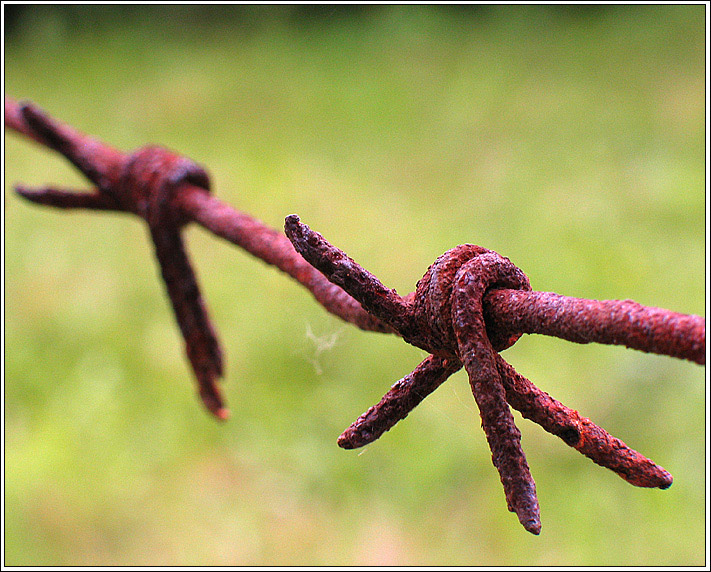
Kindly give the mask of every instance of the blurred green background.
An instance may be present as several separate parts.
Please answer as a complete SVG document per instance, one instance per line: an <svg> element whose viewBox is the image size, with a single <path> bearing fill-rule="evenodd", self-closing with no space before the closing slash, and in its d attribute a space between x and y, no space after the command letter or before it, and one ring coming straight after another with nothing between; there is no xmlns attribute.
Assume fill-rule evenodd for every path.
<svg viewBox="0 0 711 572"><path fill-rule="evenodd" d="M379 441L357 452L338 449L335 437L425 355L397 338L361 331L327 314L307 292L279 272L197 227L187 229L187 242L226 355L225 394L233 415L219 425L202 409L142 222L128 215L54 211L22 202L12 192L13 183L85 187L85 182L65 161L8 130L5 146L5 565L702 565L705 557L705 367L613 346L579 345L540 336L526 336L503 354L524 376L672 472L676 481L668 491L634 488L515 413L541 502L543 532L534 538L509 514L465 375L461 371ZM279 229L293 212L401 293L409 292L435 258L458 243L476 243L504 254L528 274L535 289L588 298L624 298L685 313L705 314L704 6L493 7L279 6L5 6L5 94L33 101L61 120L127 151L152 142L176 149L208 167L217 197Z"/></svg>

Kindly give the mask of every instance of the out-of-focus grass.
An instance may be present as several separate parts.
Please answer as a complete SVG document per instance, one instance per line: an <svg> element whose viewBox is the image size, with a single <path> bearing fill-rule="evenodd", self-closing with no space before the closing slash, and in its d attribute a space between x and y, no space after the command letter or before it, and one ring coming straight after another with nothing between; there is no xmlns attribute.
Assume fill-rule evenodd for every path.
<svg viewBox="0 0 711 572"><path fill-rule="evenodd" d="M5 146L5 565L413 564L532 565L698 565L704 563L704 367L615 347L577 345L541 337L526 336L504 356L535 383L673 472L676 483L667 491L635 489L517 415L542 506L542 536L526 534L506 507L465 376L459 373L381 440L357 453L337 449L335 436L423 357L398 339L359 331L326 314L306 292L276 271L196 228L187 230L190 251L227 356L225 391L234 417L218 426L201 408L142 224L126 216L79 212L63 213L22 203L10 190L13 183L83 185L78 175L60 159L11 133ZM403 6L305 14L292 7L231 8L109 7L33 7L23 11L6 40L6 94L33 101L73 125L125 150L151 142L173 147L209 167L217 196L277 227L293 212L399 291L408 292L438 254L467 241L500 251L527 272L535 289L589 298L626 298L687 313L704 314L704 6L668 6L557 10L544 7L448 8ZM313 337L338 341L324 352Z"/></svg>

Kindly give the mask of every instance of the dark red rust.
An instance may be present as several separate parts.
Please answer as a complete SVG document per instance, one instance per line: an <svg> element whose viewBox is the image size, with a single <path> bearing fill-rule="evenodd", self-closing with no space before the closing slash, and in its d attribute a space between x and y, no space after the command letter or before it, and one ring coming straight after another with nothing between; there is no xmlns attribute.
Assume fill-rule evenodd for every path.
<svg viewBox="0 0 711 572"><path fill-rule="evenodd" d="M365 330L398 333L405 340L432 353L417 369L394 385L381 402L366 412L338 440L342 447L358 447L375 440L409 412L465 362L480 408L492 435L495 463L500 469L509 504L531 531L538 533L535 487L526 467L517 428L495 417L508 412L500 390L510 405L599 464L614 471L636 486L667 488L672 483L670 474L581 416L547 395L519 374L496 353L514 343L522 333L542 333L581 343L609 343L705 363L705 320L631 302L582 300L528 290L526 277L520 272L511 290L505 281L470 291L471 274L459 274L479 257L497 254L472 245L462 245L444 254L430 267L414 292L402 298L293 216L285 221L288 237L209 195L207 176L200 167L161 148L146 147L129 156L57 122L29 103L22 106L5 98L5 125L63 154L98 187L90 192L79 193L52 188L33 190L17 186L20 196L37 203L55 207L127 211L147 219L159 262L187 347L188 355L200 383L200 393L209 409L221 417L225 413L214 382L222 370L221 355L178 229L191 220L289 274L308 289L328 311ZM479 299L477 309L471 310L471 299Z"/></svg>
<svg viewBox="0 0 711 572"><path fill-rule="evenodd" d="M457 273L464 264L478 256L486 254L497 254L477 245L465 244L454 247L436 259L416 286L413 311L418 318L418 330L429 332L428 345L427 350L436 353L440 351L449 352L457 343L452 321L452 291ZM496 351L501 351L513 345L521 334L503 329L489 329L487 333L491 344ZM515 269L516 282L523 291L530 291L530 285L526 276L521 270ZM501 284L492 284L488 290L498 288Z"/></svg>
<svg viewBox="0 0 711 572"><path fill-rule="evenodd" d="M535 487L520 446L520 436L505 402L603 467L609 468L635 486L666 488L672 483L670 474L582 416L553 399L515 371L497 352L513 344L520 335L504 321L503 326L488 319L483 307L495 293L531 294L527 277L508 260L491 251L474 245L460 245L439 257L418 283L415 294L400 298L344 253L330 244L319 234L300 222L298 216L291 215L285 219L285 232L302 255L383 321L394 327L402 324L406 331L397 331L406 341L433 353L412 372L396 383L380 402L358 418L339 438L339 445L345 448L355 448L374 441L405 416L464 363L482 416L483 425L492 449L492 459L500 472L509 507L529 531L539 533L540 525Z"/></svg>
<svg viewBox="0 0 711 572"><path fill-rule="evenodd" d="M115 199L111 196L94 192L74 191L62 190L53 188L31 189L20 185L16 185L15 190L19 195L28 200L35 203L64 209L75 209L80 208L98 210L119 210L119 206Z"/></svg>
<svg viewBox="0 0 711 572"><path fill-rule="evenodd" d="M456 336L458 355L468 373L473 394L479 408L483 426L492 454L492 460L499 472L506 496L509 510L516 513L521 523L530 533L539 534L541 527L539 507L534 483L520 442L521 435L506 401L506 394L496 364L496 353L489 340L483 315L482 298L487 289L495 286L516 289L531 289L527 277L507 259L493 252L483 252L473 256L457 270L453 281L447 275L439 278L451 283L451 310L439 318L441 322L449 318Z"/></svg>
<svg viewBox="0 0 711 572"><path fill-rule="evenodd" d="M574 448L598 464L615 472L621 477L635 486L666 489L672 484L672 476L664 469L632 449L574 410L567 407L536 387L533 383L519 373L499 355L497 355L497 367L506 391L508 403L526 418L538 424L546 431L561 438L565 443Z"/></svg>
<svg viewBox="0 0 711 572"><path fill-rule="evenodd" d="M626 346L633 349L690 360L705 365L705 319L699 316L682 314L659 308L643 306L631 300L590 300L563 296L548 292L526 292L500 289L490 291L485 299L485 314L487 321L495 331L545 334L578 343L599 343Z"/></svg>
<svg viewBox="0 0 711 572"><path fill-rule="evenodd" d="M112 191L121 175L127 158L124 154L101 142L85 135L64 124L55 121L40 109L29 103L20 106L20 114L30 132L35 134L45 145L63 155L98 188L98 192L118 198Z"/></svg>
<svg viewBox="0 0 711 572"><path fill-rule="evenodd" d="M186 345L186 351L199 385L199 394L207 408L218 418L225 419L229 416L219 392L216 380L223 374L222 353L199 290L196 277L188 259L180 233L180 227L184 221L172 204L176 193L183 185L192 184L209 193L209 181L205 170L191 161L159 147L145 147L128 156L83 135L68 127L57 122L30 104L20 107L18 116L23 119L27 128L51 148L63 154L90 180L99 187L90 193L74 193L54 189L32 190L19 187L18 192L24 197L41 203L64 208L92 208L106 210L121 210L137 214L147 221L164 282Z"/></svg>
<svg viewBox="0 0 711 572"><path fill-rule="evenodd" d="M147 220L164 281L180 328L186 343L186 351L199 385L199 394L205 405L217 418L226 419L229 414L224 405L217 383L223 372L222 352L199 290L197 279L187 256L180 233L181 217L171 204L177 191L185 184L192 184L209 192L209 179L205 170L195 163L159 147L143 147L130 156L120 182L120 197L126 200L125 208L134 211Z"/></svg>
<svg viewBox="0 0 711 572"><path fill-rule="evenodd" d="M394 384L377 405L373 406L356 420L338 439L339 446L345 449L359 448L376 440L410 412L452 374L462 368L461 363L456 359L446 359L430 355L409 374Z"/></svg>
<svg viewBox="0 0 711 572"><path fill-rule="evenodd" d="M318 233L301 224L297 215L289 215L285 220L285 232L296 250L311 264L322 273L334 284L340 287L360 302L363 308L380 319L398 332L411 332L414 324L401 318L409 315L409 303L398 295L396 291L384 287L376 277L358 265L342 251L332 246ZM357 298L352 292L357 292Z"/></svg>
<svg viewBox="0 0 711 572"><path fill-rule="evenodd" d="M237 210L209 194L202 188L186 181L173 194L173 204L183 221L194 221L216 235L244 249L253 255L278 268L306 287L326 310L363 330L392 333L392 329L364 310L361 305L337 286L333 284L296 253L291 243L283 234L247 214ZM51 188L35 190L20 186L16 187L18 194L35 203L62 208L83 208L132 212L141 216L144 210L134 202L119 195L114 199L114 186L118 184L122 163L128 159L124 154L104 145L104 155L101 160L106 166L107 172L114 174L108 189L104 193L96 189L89 193L79 193ZM40 143L56 150L51 144L30 125L25 116L30 115L42 115L48 120L48 116L29 103L22 106L10 98L5 97L6 126ZM96 148L96 141L69 127L52 120L53 125L79 146L90 140L92 148Z"/></svg>
<svg viewBox="0 0 711 572"><path fill-rule="evenodd" d="M186 346L186 352L198 382L200 396L207 408L221 420L229 417L216 382L223 372L222 353L213 327L210 321L180 234L180 227L191 219L286 272L308 288L327 310L363 329L385 332L393 331L364 310L360 304L326 279L294 251L290 242L284 235L256 220L225 205L210 195L208 175L198 164L160 147L147 145L129 156L54 120L30 103L19 105L10 98L5 98L5 114L7 126L64 155L97 187L85 193L52 188L32 189L21 186L15 187L19 195L35 203L66 209L79 208L120 211L133 213L147 220L164 281Z"/></svg>
<svg viewBox="0 0 711 572"><path fill-rule="evenodd" d="M17 132L22 134L40 144L48 147L48 144L40 135L30 128L21 110L22 106L17 102L11 98L5 97L4 106L4 122L5 126L10 128Z"/></svg>

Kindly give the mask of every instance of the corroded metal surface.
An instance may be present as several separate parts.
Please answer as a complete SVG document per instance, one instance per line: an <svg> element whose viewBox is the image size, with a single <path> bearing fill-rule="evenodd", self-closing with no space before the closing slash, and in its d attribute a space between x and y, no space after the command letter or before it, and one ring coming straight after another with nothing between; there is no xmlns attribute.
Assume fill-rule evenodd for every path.
<svg viewBox="0 0 711 572"><path fill-rule="evenodd" d="M585 300L544 292L533 292L524 273L505 258L480 246L458 245L437 259L418 283L415 292L402 297L382 284L377 278L292 215L285 219L286 236L210 195L208 173L196 163L162 147L148 146L128 155L56 121L30 103L20 104L5 98L5 125L62 154L96 186L87 193L48 187L36 190L17 185L17 193L33 202L53 207L124 211L146 219L155 251L204 404L218 419L228 415L216 382L223 372L222 354L181 237L180 228L191 220L288 274L308 289L326 310L361 329L400 335L404 340L431 353L419 366L396 383L378 403L358 418L337 440L342 448L357 448L374 441L403 418L453 373L465 367L482 417L482 424L503 484L509 509L515 512L526 529L538 535L541 521L535 489L509 405L601 466L607 467L635 486L666 488L673 482L670 474L573 410L564 406L518 373L497 353L513 344L524 333L547 334L574 342L615 344L705 364L705 318L644 306L629 300Z"/></svg>
<svg viewBox="0 0 711 572"><path fill-rule="evenodd" d="M540 532L540 516L535 487L520 442L520 433L514 422L508 404L597 463L612 470L632 484L642 487L668 488L673 480L669 473L578 413L552 398L514 370L498 353L513 344L528 329L507 312L496 312L508 297L541 299L547 316L553 316L539 331L566 338L590 329L609 332L597 336L595 342L627 343L636 337L624 321L606 325L607 307L620 308L616 303L588 301L584 308L564 297L530 291L529 278L506 258L479 246L460 245L440 256L429 268L412 295L402 298L294 215L285 219L285 231L299 253L334 282L342 287L368 310L395 329L406 341L431 353L416 369L396 383L378 403L358 418L340 437L338 443L343 448L357 448L374 441L401 420L428 395L462 366L466 369L492 453L492 460L500 474L509 510L515 512L524 527L535 535ZM704 344L705 328L695 330L696 343ZM694 352L687 352L683 357L691 358ZM658 339L660 335L652 333L650 339ZM578 335L577 341L590 341ZM535 324L535 317L529 317L530 324ZM548 311L557 302L555 312ZM566 328L569 319L574 325ZM649 349L642 343L639 349Z"/></svg>
<svg viewBox="0 0 711 572"><path fill-rule="evenodd" d="M160 146L146 146L130 154L125 154L53 119L31 103L19 104L6 97L5 110L7 126L62 154L97 187L86 192L53 188L31 189L20 185L15 188L21 196L35 203L66 209L76 208L123 211L135 214L146 220L164 281L184 340L187 355L198 383L199 394L207 409L222 420L229 416L217 383L223 372L223 357L214 328L210 320L180 233L180 228L192 220L287 273L309 289L315 297L328 311L365 330L388 332L393 330L363 309L361 305L340 288L334 285L296 253L290 242L283 234L209 195L209 177L202 167L190 160Z"/></svg>

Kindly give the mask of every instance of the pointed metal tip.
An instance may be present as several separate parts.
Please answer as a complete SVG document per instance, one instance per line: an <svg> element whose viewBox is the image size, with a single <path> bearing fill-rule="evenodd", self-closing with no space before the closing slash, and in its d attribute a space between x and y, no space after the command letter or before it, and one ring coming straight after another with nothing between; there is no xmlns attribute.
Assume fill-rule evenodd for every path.
<svg viewBox="0 0 711 572"><path fill-rule="evenodd" d="M357 448L351 440L350 435L347 436L348 430L338 437L337 441L338 447L349 450Z"/></svg>
<svg viewBox="0 0 711 572"><path fill-rule="evenodd" d="M33 190L26 187L22 185L15 185L13 188L15 192L19 195L25 197L23 198L28 198L32 195L33 191Z"/></svg>
<svg viewBox="0 0 711 572"><path fill-rule="evenodd" d="M522 521L521 523L527 531L535 535L539 535L541 531L541 524L540 520L536 519L531 519L526 521Z"/></svg>
<svg viewBox="0 0 711 572"><path fill-rule="evenodd" d="M531 496L526 499L524 503L520 498L517 503L515 498L513 505L508 509L516 514L521 525L529 532L536 535L540 534L541 528L541 524L540 511L537 498L535 497L535 489L531 491Z"/></svg>
<svg viewBox="0 0 711 572"><path fill-rule="evenodd" d="M227 420L230 415L229 409L227 409L224 405L216 387L212 386L213 387L205 387L201 388L199 393L205 407L209 410L212 415L221 420Z"/></svg>
<svg viewBox="0 0 711 572"><path fill-rule="evenodd" d="M292 243L300 234L303 234L303 223L301 223L300 218L297 214L290 214L285 219L284 229L285 233Z"/></svg>
<svg viewBox="0 0 711 572"><path fill-rule="evenodd" d="M22 185L15 185L14 190L17 195L30 202L40 204L47 204L46 198L52 193L48 193L46 189L29 188Z"/></svg>
<svg viewBox="0 0 711 572"><path fill-rule="evenodd" d="M357 449L376 441L381 435L381 433L373 432L371 427L367 424L359 423L360 419L346 429L339 437L337 441L339 447L346 449Z"/></svg>
<svg viewBox="0 0 711 572"><path fill-rule="evenodd" d="M664 479L663 477L661 484L657 487L663 490L668 489L673 483L673 478L671 474L667 473L665 477Z"/></svg>
<svg viewBox="0 0 711 572"><path fill-rule="evenodd" d="M212 413L221 421L225 421L229 419L231 414L230 413L229 409L225 408L220 408Z"/></svg>
<svg viewBox="0 0 711 572"><path fill-rule="evenodd" d="M205 402L205 405L212 415L216 418L221 421L227 421L230 417L230 413L229 409L225 407L220 404L209 403Z"/></svg>
<svg viewBox="0 0 711 572"><path fill-rule="evenodd" d="M45 116L44 112L37 105L30 101L19 101L19 109L20 113L26 121L30 122L38 116L44 118Z"/></svg>

